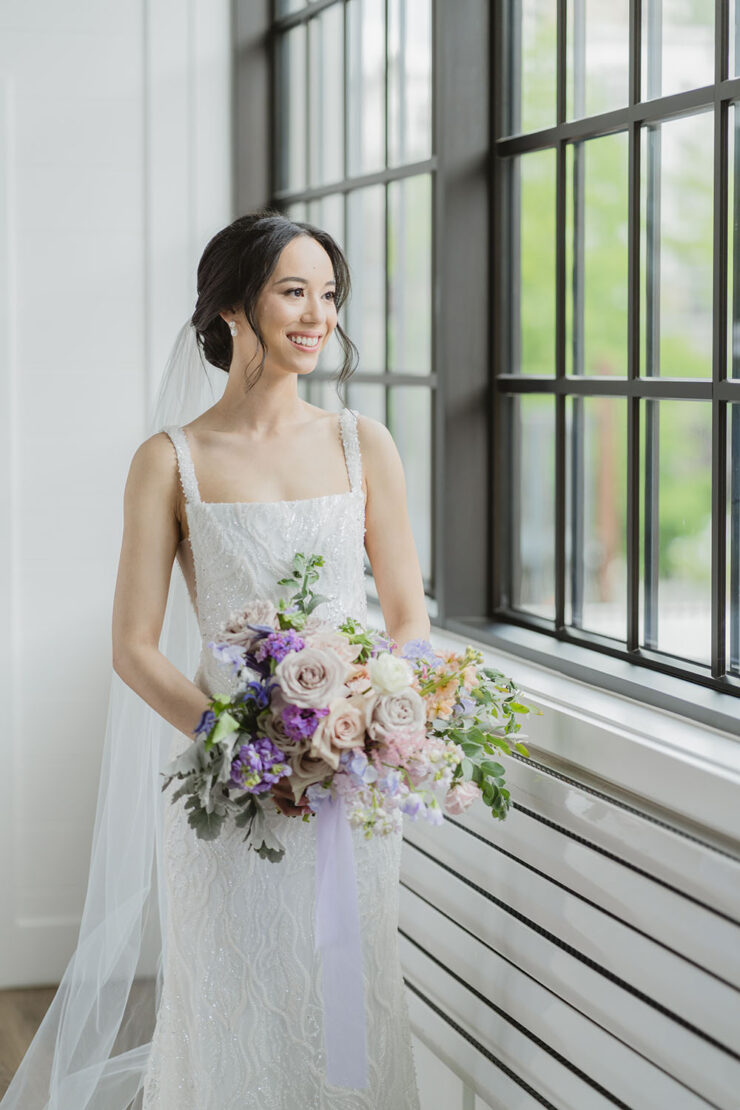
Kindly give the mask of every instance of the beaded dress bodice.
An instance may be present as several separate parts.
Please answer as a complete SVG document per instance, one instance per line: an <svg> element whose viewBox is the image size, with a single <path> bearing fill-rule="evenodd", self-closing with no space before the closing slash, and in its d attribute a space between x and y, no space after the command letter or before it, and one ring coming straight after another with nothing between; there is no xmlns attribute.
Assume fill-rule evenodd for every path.
<svg viewBox="0 0 740 1110"><path fill-rule="evenodd" d="M295 551L325 556L317 591L328 598L314 612L334 624L349 615L364 623L367 616L363 553L365 527L361 459L357 429L357 411L345 408L339 413L338 428L344 451L350 486L347 492L303 499L260 502L206 502L201 499L186 431L177 425L164 428L175 446L184 496L195 575L195 606L202 639L201 659L194 681L209 693L230 693L231 677L207 646L233 611L243 609L251 600L288 598L293 588L276 584L290 569Z"/></svg>

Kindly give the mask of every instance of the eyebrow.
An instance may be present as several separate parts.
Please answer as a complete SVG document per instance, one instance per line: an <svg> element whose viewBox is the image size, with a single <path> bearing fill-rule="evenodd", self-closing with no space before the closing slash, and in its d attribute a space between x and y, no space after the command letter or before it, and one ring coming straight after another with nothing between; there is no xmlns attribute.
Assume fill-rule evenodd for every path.
<svg viewBox="0 0 740 1110"><path fill-rule="evenodd" d="M303 283L308 285L308 280L301 277L293 276L287 276L280 279L274 283L275 285L280 284L284 282L291 281L295 281ZM336 280L332 279L326 282L325 285L336 284Z"/></svg>

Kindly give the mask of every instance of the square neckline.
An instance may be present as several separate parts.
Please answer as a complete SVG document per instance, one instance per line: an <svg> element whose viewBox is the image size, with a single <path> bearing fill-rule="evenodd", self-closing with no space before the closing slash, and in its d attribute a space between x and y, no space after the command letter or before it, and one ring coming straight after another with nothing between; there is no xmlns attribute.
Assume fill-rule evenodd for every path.
<svg viewBox="0 0 740 1110"><path fill-rule="evenodd" d="M214 507L220 506L233 508L247 506L293 505L323 501L334 498L351 497L361 494L364 503L365 494L360 483L358 488L305 498L262 500L234 501L205 501L200 494L200 488L195 471L188 433L184 425L179 425L180 431L184 439L194 485L197 492L197 502L185 497L185 506L186 512L192 504ZM352 480L349 470L346 447L344 441L344 430L342 420L342 412L337 414L340 437L342 442L348 476L351 486Z"/></svg>

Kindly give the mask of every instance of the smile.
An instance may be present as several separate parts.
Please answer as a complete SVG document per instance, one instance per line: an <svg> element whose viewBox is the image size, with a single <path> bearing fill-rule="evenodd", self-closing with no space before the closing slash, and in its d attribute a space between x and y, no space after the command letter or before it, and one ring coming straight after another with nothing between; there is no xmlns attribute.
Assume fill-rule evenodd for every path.
<svg viewBox="0 0 740 1110"><path fill-rule="evenodd" d="M292 344L305 350L315 349L319 343L319 337L306 337L290 336L289 334L288 338Z"/></svg>

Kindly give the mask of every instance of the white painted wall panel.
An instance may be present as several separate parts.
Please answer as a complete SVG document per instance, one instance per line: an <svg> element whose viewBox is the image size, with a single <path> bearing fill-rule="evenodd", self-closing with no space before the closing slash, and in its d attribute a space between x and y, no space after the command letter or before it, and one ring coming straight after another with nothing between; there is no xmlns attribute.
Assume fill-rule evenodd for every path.
<svg viewBox="0 0 740 1110"><path fill-rule="evenodd" d="M110 618L122 523L122 492L131 455L146 434L145 411L175 334L194 305L196 263L209 237L233 217L230 136L231 102L230 4L225 0L148 0L144 3L34 0L0 6L0 509L6 526L0 529L0 611L6 632L0 659L0 699L8 724L0 734L3 800L0 816L0 986L57 982L74 945L85 887L110 679Z"/></svg>

